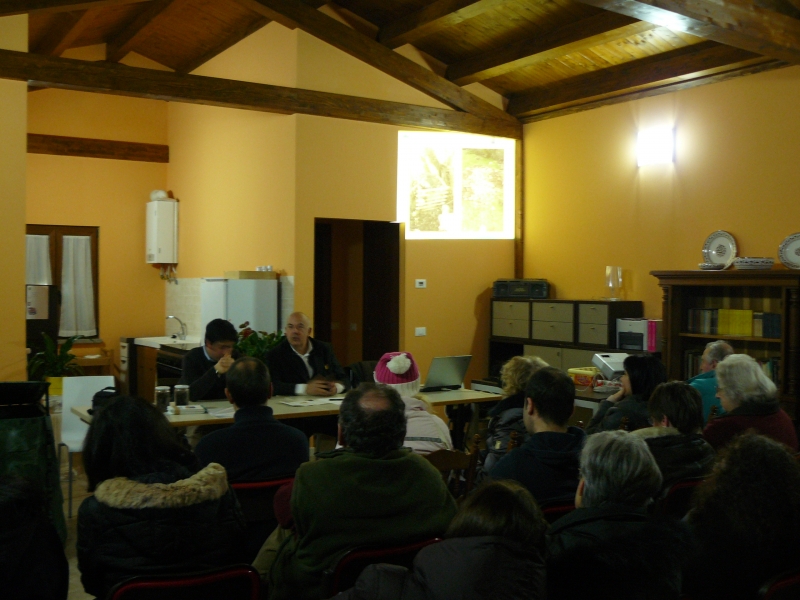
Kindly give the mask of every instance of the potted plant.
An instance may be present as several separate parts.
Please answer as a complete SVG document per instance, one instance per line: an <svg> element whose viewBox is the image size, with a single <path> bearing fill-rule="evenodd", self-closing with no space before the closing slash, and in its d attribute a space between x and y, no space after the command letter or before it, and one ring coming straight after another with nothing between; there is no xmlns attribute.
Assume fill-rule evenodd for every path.
<svg viewBox="0 0 800 600"><path fill-rule="evenodd" d="M249 325L249 320L239 326L238 339L235 349L240 356L249 356L258 358L265 362L267 353L279 343L283 337L284 333L269 333L253 330Z"/></svg>
<svg viewBox="0 0 800 600"><path fill-rule="evenodd" d="M50 395L61 395L61 377L71 375L82 375L83 371L81 367L73 362L76 356L70 352L75 340L81 336L73 336L65 340L59 349L56 342L43 332L45 349L32 356L28 364L29 380L45 380L51 383Z"/></svg>

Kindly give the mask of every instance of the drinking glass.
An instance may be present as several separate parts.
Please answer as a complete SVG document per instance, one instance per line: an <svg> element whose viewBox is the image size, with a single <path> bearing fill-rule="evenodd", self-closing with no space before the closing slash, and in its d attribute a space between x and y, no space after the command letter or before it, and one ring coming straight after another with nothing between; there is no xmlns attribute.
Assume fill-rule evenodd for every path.
<svg viewBox="0 0 800 600"><path fill-rule="evenodd" d="M616 266L606 266L606 284L609 289L609 299L618 301L621 288L622 288L622 267Z"/></svg>

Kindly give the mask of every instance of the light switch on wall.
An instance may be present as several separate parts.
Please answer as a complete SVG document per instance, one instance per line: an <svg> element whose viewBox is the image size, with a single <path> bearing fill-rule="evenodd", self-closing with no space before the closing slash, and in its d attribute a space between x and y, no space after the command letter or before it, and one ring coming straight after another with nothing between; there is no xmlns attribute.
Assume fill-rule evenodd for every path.
<svg viewBox="0 0 800 600"><path fill-rule="evenodd" d="M415 330L415 336L426 336L426 327L416 327Z"/></svg>

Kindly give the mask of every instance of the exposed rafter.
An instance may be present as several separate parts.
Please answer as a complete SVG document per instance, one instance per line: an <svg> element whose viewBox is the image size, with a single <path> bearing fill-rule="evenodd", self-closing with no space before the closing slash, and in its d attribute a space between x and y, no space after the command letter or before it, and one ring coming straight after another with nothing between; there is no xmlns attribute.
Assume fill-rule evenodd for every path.
<svg viewBox="0 0 800 600"><path fill-rule="evenodd" d="M96 9L91 9L78 12L65 13L64 15L59 15L59 21L55 27L46 38L42 40L34 51L39 54L54 56L59 56L66 50L73 46L76 41L92 22L96 15Z"/></svg>
<svg viewBox="0 0 800 600"><path fill-rule="evenodd" d="M27 137L27 153L126 160L163 163L169 163L169 147L164 145L97 139L81 138L36 134L29 133Z"/></svg>
<svg viewBox="0 0 800 600"><path fill-rule="evenodd" d="M0 49L0 78L28 81L32 85L234 108L284 114L307 114L386 124L468 132L521 139L521 124L515 120L486 118L456 111L307 90L192 75L186 75L109 63L47 57Z"/></svg>
<svg viewBox="0 0 800 600"><path fill-rule="evenodd" d="M158 19L162 15L174 4L180 0L153 0L145 10L138 15L118 34L113 38L107 41L107 60L111 62L119 62L133 49L138 42L147 36Z"/></svg>
<svg viewBox="0 0 800 600"><path fill-rule="evenodd" d="M179 73L190 73L203 64L255 32L267 25L271 20L265 17L260 16L244 29L234 31L228 36L222 39L217 45L200 55L186 61L175 68L175 71Z"/></svg>
<svg viewBox="0 0 800 600"><path fill-rule="evenodd" d="M0 0L0 17L21 14L37 14L61 12L84 10L103 7L137 3L143 2L148 0L86 0L82 1L68 0Z"/></svg>
<svg viewBox="0 0 800 600"><path fill-rule="evenodd" d="M405 44L414 42L439 30L456 24L479 15L508 1L509 0L438 0L381 28L378 35L378 41L390 48L396 48Z"/></svg>
<svg viewBox="0 0 800 600"><path fill-rule="evenodd" d="M766 7L767 2L756 3L749 0L578 0L580 2L691 34L731 46L796 64L800 63L800 20Z"/></svg>
<svg viewBox="0 0 800 600"><path fill-rule="evenodd" d="M624 64L572 78L541 88L515 94L510 97L508 108L510 113L521 118L558 109L578 102L633 92L649 86L662 86L729 70L734 70L775 61L756 54L710 42L703 42L696 45L641 59Z"/></svg>
<svg viewBox="0 0 800 600"><path fill-rule="evenodd" d="M644 22L619 14L604 12L567 25L537 37L533 37L487 53L452 64L448 67L446 77L460 86L500 76L520 68L526 67L574 52L627 37L653 29L658 25Z"/></svg>
<svg viewBox="0 0 800 600"><path fill-rule="evenodd" d="M290 2L286 0L236 0L243 5L273 20L295 26L320 39L449 106L479 116L506 121L513 125L518 121L500 109L462 89L453 83L389 49L377 42L301 2Z"/></svg>

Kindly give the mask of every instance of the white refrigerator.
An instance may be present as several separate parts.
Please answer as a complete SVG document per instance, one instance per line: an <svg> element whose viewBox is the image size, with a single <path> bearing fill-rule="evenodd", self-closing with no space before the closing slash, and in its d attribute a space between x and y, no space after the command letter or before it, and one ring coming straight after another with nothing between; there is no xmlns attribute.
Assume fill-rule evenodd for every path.
<svg viewBox="0 0 800 600"><path fill-rule="evenodd" d="M278 332L280 328L279 283L277 279L241 279L203 278L201 282L200 290L201 304L201 321L204 325L216 318L227 319L237 328L248 320L252 329L269 333Z"/></svg>

